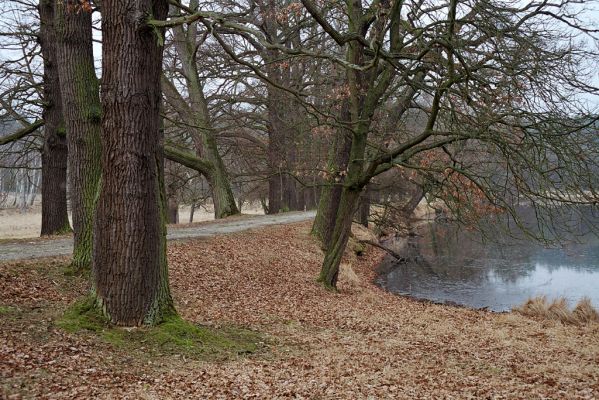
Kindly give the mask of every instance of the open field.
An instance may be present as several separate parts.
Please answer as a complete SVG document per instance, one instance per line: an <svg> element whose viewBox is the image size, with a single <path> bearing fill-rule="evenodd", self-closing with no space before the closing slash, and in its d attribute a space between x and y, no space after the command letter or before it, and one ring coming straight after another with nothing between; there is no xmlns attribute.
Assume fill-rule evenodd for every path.
<svg viewBox="0 0 599 400"><path fill-rule="evenodd" d="M381 252L370 248L364 257L345 256L352 269L344 268L338 295L325 290L314 281L323 255L308 233L308 222L294 225L270 227L197 241L173 242L169 247L172 289L179 312L187 320L210 327L234 326L248 328L264 336L264 344L251 354L231 356L216 360L195 358L173 352L162 354L144 343L138 348L117 345L96 332L68 333L57 324L64 310L87 290L84 278L64 276L63 269L67 258L0 265L0 398L101 398L170 399L193 398L228 399L235 398L356 399L377 398L412 399L442 398L539 399L590 399L599 398L599 325L568 326L552 321L538 321L513 313L499 314L418 302L381 291L371 283Z"/></svg>

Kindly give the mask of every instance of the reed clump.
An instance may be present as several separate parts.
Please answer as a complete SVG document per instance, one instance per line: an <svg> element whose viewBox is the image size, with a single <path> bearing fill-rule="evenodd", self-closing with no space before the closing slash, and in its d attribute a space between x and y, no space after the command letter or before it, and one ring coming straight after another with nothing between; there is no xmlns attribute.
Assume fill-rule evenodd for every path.
<svg viewBox="0 0 599 400"><path fill-rule="evenodd" d="M538 296L528 300L522 305L513 309L514 311L526 316L548 320L558 321L565 324L576 325L584 325L592 323L599 323L599 313L592 304L590 299L586 297L582 298L574 308L570 309L568 302L565 298L557 298L551 301L544 296Z"/></svg>

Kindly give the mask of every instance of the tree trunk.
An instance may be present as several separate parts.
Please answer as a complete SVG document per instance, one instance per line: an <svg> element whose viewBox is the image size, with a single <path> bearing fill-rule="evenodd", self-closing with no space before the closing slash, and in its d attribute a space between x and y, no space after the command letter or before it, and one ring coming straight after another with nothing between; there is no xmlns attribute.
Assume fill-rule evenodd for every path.
<svg viewBox="0 0 599 400"><path fill-rule="evenodd" d="M168 205L167 210L167 223L170 224L178 224L179 222L179 205L176 199L177 198L170 197L169 198L167 194L167 200L168 198L167 205Z"/></svg>
<svg viewBox="0 0 599 400"><path fill-rule="evenodd" d="M215 157L208 157L209 161L212 158L212 164L216 167L206 177L207 180L211 189L212 197L214 205L215 218L219 219L238 214L240 212L237 206L222 160L219 154L218 158ZM214 149L210 151L214 154L213 155L218 153L215 142L214 144Z"/></svg>
<svg viewBox="0 0 599 400"><path fill-rule="evenodd" d="M269 213L273 214L284 211L303 210L303 202L300 198L299 184L296 179L291 175L295 173L297 161L297 127L293 126L295 109L299 107L290 97L277 88L269 87L267 104L269 117L269 132L268 157L271 174L269 180ZM269 75L276 75L272 71Z"/></svg>
<svg viewBox="0 0 599 400"><path fill-rule="evenodd" d="M56 37L54 27L54 0L41 0L38 7L40 18L40 42L44 66L43 103L44 101L43 118L45 122L44 133L44 143L42 153L42 219L41 236L61 234L71 231L67 209L67 163L68 149L64 126L56 50Z"/></svg>
<svg viewBox="0 0 599 400"><path fill-rule="evenodd" d="M196 206L195 203L192 203L190 209L189 224L193 223L194 215Z"/></svg>
<svg viewBox="0 0 599 400"><path fill-rule="evenodd" d="M363 191L361 198L358 211L357 216L359 223L365 227L368 227L369 223L370 209L371 202L370 195L369 191L367 189Z"/></svg>
<svg viewBox="0 0 599 400"><path fill-rule="evenodd" d="M278 152L273 149L273 135L269 135L269 148L268 152L269 158L269 163L271 167L271 174L268 181L268 209L267 214L277 214L283 209L282 192L282 187L281 174L277 172L278 167L274 167L278 162Z"/></svg>
<svg viewBox="0 0 599 400"><path fill-rule="evenodd" d="M323 249L327 249L330 245L331 239L335 225L337 210L341 201L342 188L341 184L346 179L340 174L347 169L352 145L352 134L350 130L342 127L340 127L334 139L329 156L327 168L330 175L328 183L321 190L317 212L312 229L312 234L316 236L321 242ZM344 101L341 110L342 121L350 121L348 101Z"/></svg>
<svg viewBox="0 0 599 400"><path fill-rule="evenodd" d="M21 211L22 212L26 211L28 207L27 204L27 199L28 187L30 183L28 169L22 167L21 172L22 172L21 189L19 193L20 201L20 205L19 207Z"/></svg>
<svg viewBox="0 0 599 400"><path fill-rule="evenodd" d="M33 182L30 188L28 201L29 207L33 207L37 196L39 185L40 187L40 171L36 169L33 174ZM39 163L36 159L36 168L39 167Z"/></svg>
<svg viewBox="0 0 599 400"><path fill-rule="evenodd" d="M319 282L323 283L327 288L334 289L336 288L339 270L339 266L349 238L353 217L355 213L360 196L360 189L344 188L340 197L339 206L335 214L336 220L334 228L319 277Z"/></svg>
<svg viewBox="0 0 599 400"><path fill-rule="evenodd" d="M69 177L71 206L74 234L73 268L77 270L89 269L91 265L93 228L93 217L100 176L100 161L101 151L100 138L102 111L99 95L98 81L95 72L92 43L92 21L91 14L83 10L76 10L78 2L71 0L67 1L56 1L56 13L55 24L57 36L57 58L59 62L59 75L69 155Z"/></svg>
<svg viewBox="0 0 599 400"><path fill-rule="evenodd" d="M182 26L175 27L173 31L175 36L175 47L181 61L190 102L188 115L194 120L189 121L195 128L191 134L195 142L197 154L211 164L211 172L205 175L211 188L216 219L228 217L239 213L224 163L218 149L215 132L209 112L208 104L203 91L204 90L197 67L197 53L196 49L197 37L197 22L193 22L185 32ZM198 1L190 3L193 9L198 7Z"/></svg>
<svg viewBox="0 0 599 400"><path fill-rule="evenodd" d="M262 56L266 62L265 70L269 80L277 85L267 85L267 99L269 144L267 148L270 172L269 187L269 213L273 214L284 211L304 210L303 200L300 196L300 186L294 176L298 171L299 144L304 132L306 114L302 114L303 107L294 96L276 86L286 86L296 90L303 85L303 70L298 62L291 61L282 51L274 49L263 49ZM274 38L280 37L280 29L286 30L283 23L277 19L275 10L279 6L275 0L264 1L260 6L264 20L261 27L269 37ZM298 33L293 33L293 29L289 29L289 34L286 38L286 45L299 48L301 41Z"/></svg>
<svg viewBox="0 0 599 400"><path fill-rule="evenodd" d="M402 212L407 220L410 218L425 195L424 191L421 187L417 187L409 192L411 196L408 201L404 204L402 208Z"/></svg>
<svg viewBox="0 0 599 400"><path fill-rule="evenodd" d="M102 102L104 113L102 129L102 181L95 221L93 269L94 287L97 304L113 324L125 326L156 325L175 312L169 288L166 252L165 204L160 114L161 91L160 80L163 48L158 44L164 32L145 26L145 17L150 16L156 20L165 20L168 9L167 0L104 0L102 4L103 64Z"/></svg>
<svg viewBox="0 0 599 400"><path fill-rule="evenodd" d="M166 159L164 160L165 178L164 177L167 200L167 207L166 212L168 224L179 224L179 186L177 172L173 161Z"/></svg>

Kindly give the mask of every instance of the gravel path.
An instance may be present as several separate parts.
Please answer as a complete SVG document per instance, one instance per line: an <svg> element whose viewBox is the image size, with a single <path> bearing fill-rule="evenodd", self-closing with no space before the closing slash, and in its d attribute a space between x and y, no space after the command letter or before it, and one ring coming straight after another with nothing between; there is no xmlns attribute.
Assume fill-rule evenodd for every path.
<svg viewBox="0 0 599 400"><path fill-rule="evenodd" d="M212 223L188 227L170 228L167 236L167 240L176 240L207 237L237 232L270 225L285 224L304 221L314 218L316 212L292 212L274 215L263 215L228 221L216 221ZM5 242L0 244L0 261L9 261L45 257L67 255L72 254L73 242L72 237L44 240L34 239L29 242L25 241Z"/></svg>

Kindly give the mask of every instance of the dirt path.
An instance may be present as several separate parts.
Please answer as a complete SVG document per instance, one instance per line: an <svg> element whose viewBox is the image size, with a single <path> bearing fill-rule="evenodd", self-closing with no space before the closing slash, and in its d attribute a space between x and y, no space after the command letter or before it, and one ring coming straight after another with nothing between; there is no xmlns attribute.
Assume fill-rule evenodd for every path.
<svg viewBox="0 0 599 400"><path fill-rule="evenodd" d="M314 211L308 212L292 212L275 215L263 215L225 221L217 221L200 225L169 228L167 240L178 240L192 238L208 237L242 231L265 226L298 222L308 220L316 216ZM72 237L43 240L37 239L29 241L0 242L0 261L10 261L44 257L67 255L72 254L73 242Z"/></svg>

